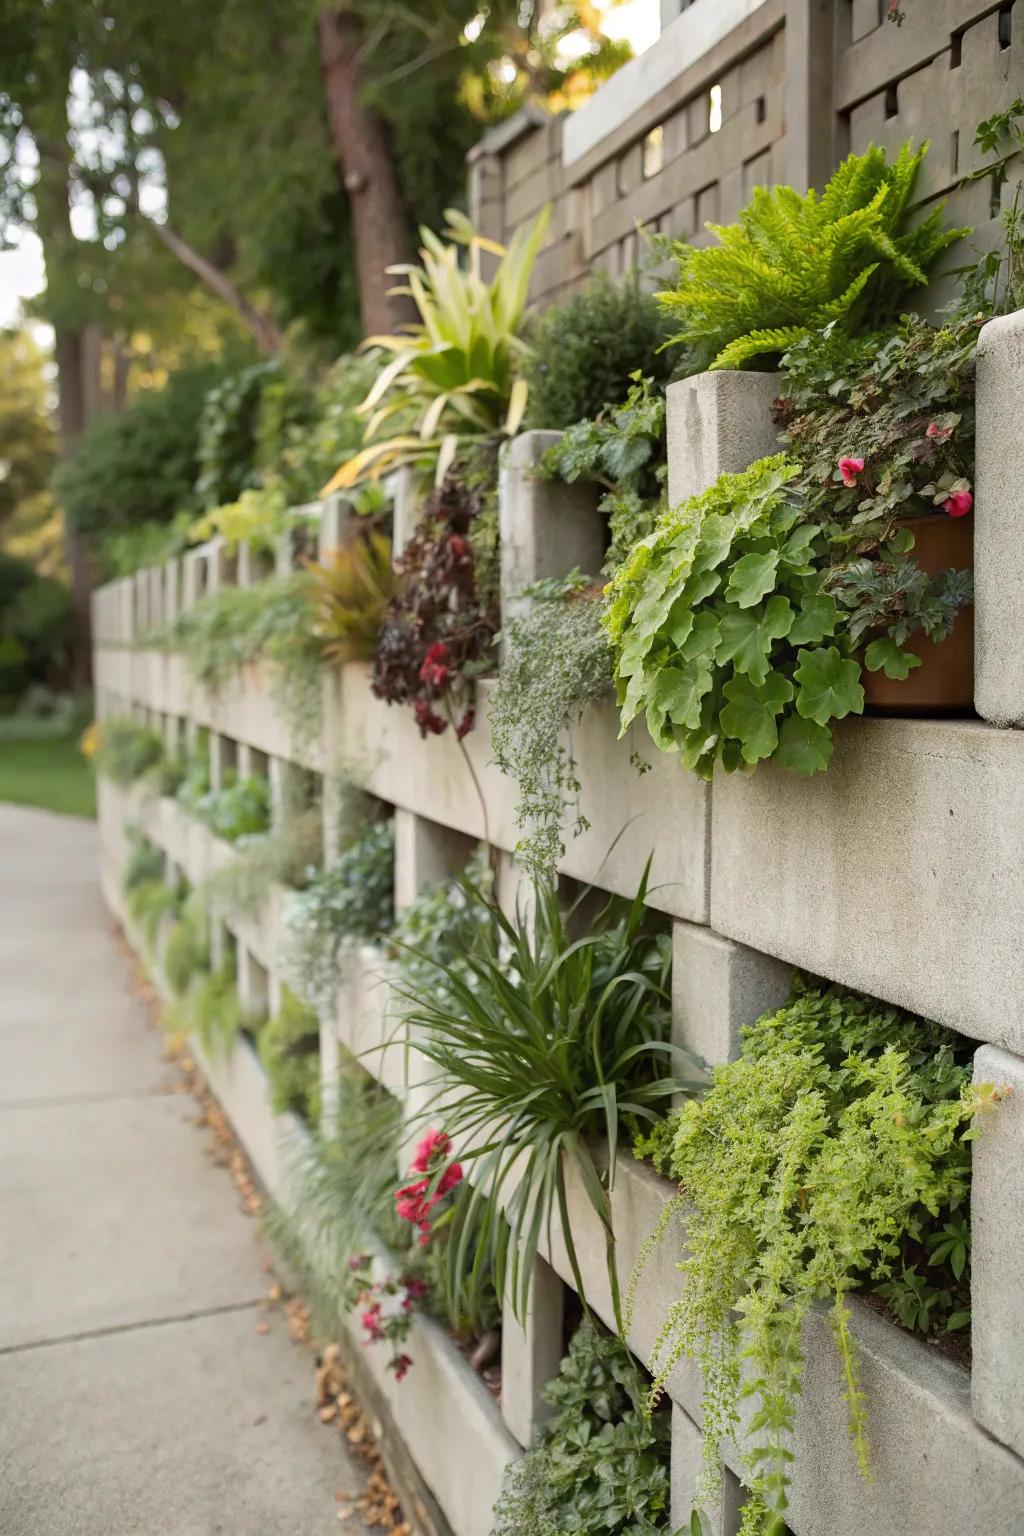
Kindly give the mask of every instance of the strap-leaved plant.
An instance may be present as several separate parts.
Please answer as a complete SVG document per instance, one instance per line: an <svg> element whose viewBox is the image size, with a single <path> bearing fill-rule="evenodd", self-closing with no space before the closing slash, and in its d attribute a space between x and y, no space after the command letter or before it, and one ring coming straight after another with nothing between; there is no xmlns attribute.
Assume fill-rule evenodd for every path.
<svg viewBox="0 0 1024 1536"><path fill-rule="evenodd" d="M637 1148L680 1184L680 1198L668 1206L663 1231L678 1218L685 1229L682 1297L671 1307L651 1361L660 1385L683 1355L697 1358L705 1383L702 1410L705 1457L701 1495L710 1497L719 1485L722 1441L740 1432L740 1400L750 1396L756 1405L746 1423L745 1480L750 1491L741 1536L780 1531L788 1500L795 1410L803 1379L802 1329L812 1305L825 1301L840 1360L851 1435L861 1470L868 1471L867 1404L861 1387L847 1295L857 1289L875 1290L902 1320L930 1332L956 1330L969 1320L968 1269L972 1118L994 1091L971 1084L970 1049L947 1031L856 993L834 989L798 991L788 1006L745 1029L741 1060L714 1069L712 1087ZM906 1315L906 1298L930 1291L930 1306Z"/></svg>

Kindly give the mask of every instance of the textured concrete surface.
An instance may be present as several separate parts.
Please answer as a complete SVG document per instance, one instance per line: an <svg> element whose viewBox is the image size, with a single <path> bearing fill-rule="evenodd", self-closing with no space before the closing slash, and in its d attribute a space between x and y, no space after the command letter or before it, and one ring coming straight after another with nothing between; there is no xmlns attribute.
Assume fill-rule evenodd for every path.
<svg viewBox="0 0 1024 1536"><path fill-rule="evenodd" d="M673 925L672 1036L675 1043L695 1052L713 1066L737 1059L741 1052L741 1029L768 1011L783 1006L792 987L792 966L720 935L709 928L678 921Z"/></svg>
<svg viewBox="0 0 1024 1536"><path fill-rule="evenodd" d="M579 481L571 485L541 477L537 470L546 451L558 443L562 434L552 431L529 431L514 439L504 451L500 473L501 587L504 623L528 611L531 602L521 596L524 588L542 579L563 577L576 568L593 577L599 573L604 557L604 521L596 509L598 494L593 482Z"/></svg>
<svg viewBox="0 0 1024 1536"><path fill-rule="evenodd" d="M268 1286L254 1224L240 1213L231 1179L207 1156L191 1098L165 1092L173 1081L101 904L96 876L97 834L93 824L0 806L0 1232L0 1530L7 1536L215 1536L314 1536L338 1530L336 1492L357 1490L360 1478L337 1433L319 1425L312 1410L312 1358L291 1343L278 1316L261 1335L259 1300Z"/></svg>
<svg viewBox="0 0 1024 1536"><path fill-rule="evenodd" d="M1024 723L1024 584L1021 571L1020 515L1022 470L1020 453L1006 451L1008 444L1019 442L1020 403L1024 386L1024 314L1018 312L988 322L979 339L977 373L977 456L975 526L975 705L980 715L997 725L1018 726Z"/></svg>
<svg viewBox="0 0 1024 1536"><path fill-rule="evenodd" d="M669 501L673 506L710 488L722 473L741 473L758 458L780 452L777 430L771 416L771 404L779 392L780 375L747 371L705 372L670 385L667 392L667 448Z"/></svg>
<svg viewBox="0 0 1024 1536"><path fill-rule="evenodd" d="M1024 1395L1021 1378L1024 1367L1024 1246L1020 1240L1024 1215L1024 1159L1021 1154L1024 1131L1024 1060L996 1047L984 1046L975 1055L974 1081L1008 1091L996 1107L981 1117L981 1132L972 1144L973 1175L971 1201L972 1251L972 1407L977 1420L1002 1442L1024 1456Z"/></svg>

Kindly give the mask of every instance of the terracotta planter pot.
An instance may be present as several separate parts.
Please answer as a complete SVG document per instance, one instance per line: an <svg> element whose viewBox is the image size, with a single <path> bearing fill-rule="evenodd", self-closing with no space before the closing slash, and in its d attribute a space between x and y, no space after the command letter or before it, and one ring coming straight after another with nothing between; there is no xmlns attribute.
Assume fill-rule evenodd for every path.
<svg viewBox="0 0 1024 1536"><path fill-rule="evenodd" d="M905 647L922 659L903 681L890 680L883 671L862 673L866 708L889 714L947 714L973 711L974 654L973 606L962 608L947 639L937 645L919 633L909 638ZM953 519L943 512L908 521L916 540L913 556L928 575L935 577L948 569L973 569L973 515Z"/></svg>

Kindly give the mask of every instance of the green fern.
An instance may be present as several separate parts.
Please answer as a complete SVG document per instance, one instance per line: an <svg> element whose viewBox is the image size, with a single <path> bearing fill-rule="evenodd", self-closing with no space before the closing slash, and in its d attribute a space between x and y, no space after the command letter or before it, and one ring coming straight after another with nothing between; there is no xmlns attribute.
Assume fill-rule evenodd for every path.
<svg viewBox="0 0 1024 1536"><path fill-rule="evenodd" d="M673 247L679 275L676 287L657 296L680 326L671 341L687 347L697 368L733 369L764 364L782 354L809 333L835 321L853 331L869 311L873 320L895 316L910 289L923 286L937 257L968 230L943 228L941 206L916 223L911 205L917 175L928 145L915 151L905 144L891 165L880 147L845 159L822 192L801 194L789 187L757 188L737 224L726 227L708 225L720 244L700 249L679 242Z"/></svg>

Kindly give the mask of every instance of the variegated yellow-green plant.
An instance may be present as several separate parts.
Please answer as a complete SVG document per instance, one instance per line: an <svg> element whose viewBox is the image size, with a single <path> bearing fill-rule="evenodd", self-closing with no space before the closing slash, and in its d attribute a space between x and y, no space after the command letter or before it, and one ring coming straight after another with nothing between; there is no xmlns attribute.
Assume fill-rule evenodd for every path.
<svg viewBox="0 0 1024 1536"><path fill-rule="evenodd" d="M339 468L322 492L323 496L379 476L405 464L433 473L438 483L466 443L484 437L516 433L527 402L527 382L517 375L517 362L527 349L521 334L531 273L549 219L546 207L531 224L518 229L506 248L476 233L466 217L454 210L446 211L448 241L423 228L420 266L402 265L387 269L407 280L394 291L411 296L420 317L399 334L370 336L362 345L390 355L358 411L366 419L365 446ZM486 252L499 258L497 270L488 282L482 274L482 259ZM466 264L460 263L460 246L467 252Z"/></svg>

